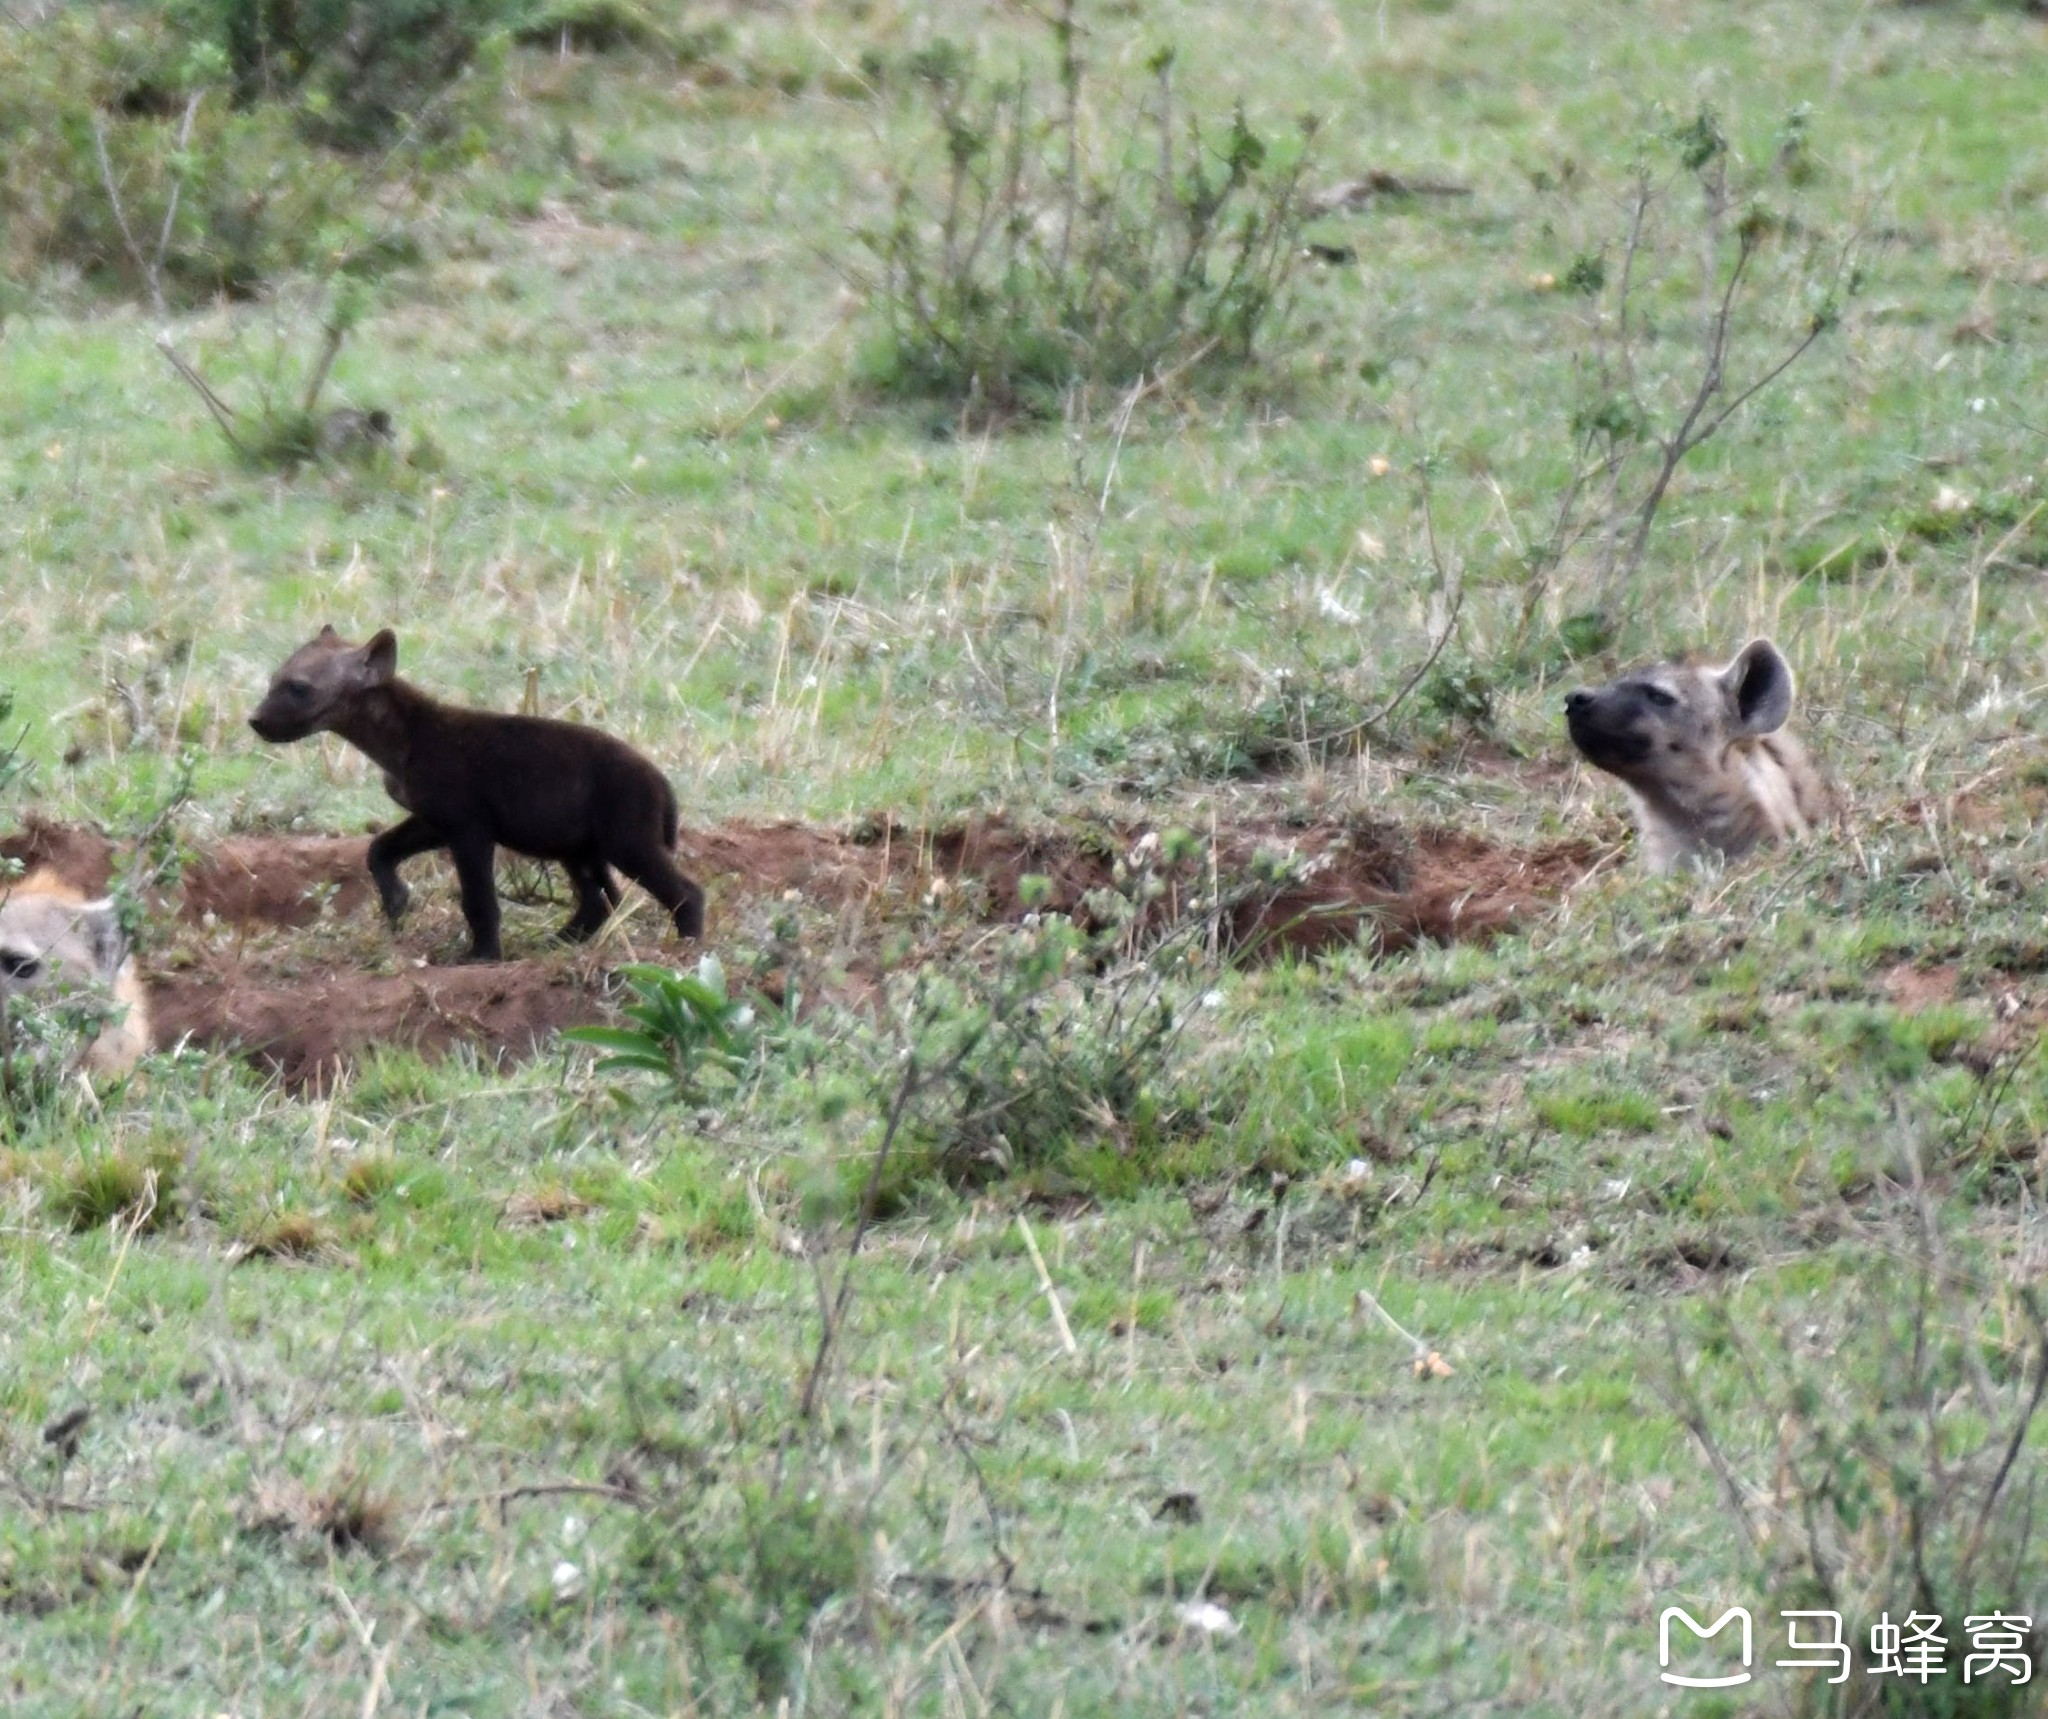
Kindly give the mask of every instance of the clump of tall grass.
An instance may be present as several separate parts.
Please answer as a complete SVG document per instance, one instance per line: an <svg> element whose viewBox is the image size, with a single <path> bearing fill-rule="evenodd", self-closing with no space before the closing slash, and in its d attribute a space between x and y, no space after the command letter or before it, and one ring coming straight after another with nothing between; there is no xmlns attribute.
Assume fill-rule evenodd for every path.
<svg viewBox="0 0 2048 1719"><path fill-rule="evenodd" d="M997 414L1046 412L1075 385L1126 387L1166 372L1217 375L1251 366L1283 322L1305 209L1302 182L1314 125L1279 143L1260 134L1239 104L1222 125L1207 125L1179 99L1170 48L1151 56L1149 88L1097 90L1084 75L1074 0L1066 0L1049 20L1056 64L1050 93L1029 70L993 79L979 73L963 50L943 41L914 57L912 86L930 124L931 144L892 171L889 218L860 236L872 263L862 271L883 330L868 356L870 379L887 390L956 400Z"/></svg>

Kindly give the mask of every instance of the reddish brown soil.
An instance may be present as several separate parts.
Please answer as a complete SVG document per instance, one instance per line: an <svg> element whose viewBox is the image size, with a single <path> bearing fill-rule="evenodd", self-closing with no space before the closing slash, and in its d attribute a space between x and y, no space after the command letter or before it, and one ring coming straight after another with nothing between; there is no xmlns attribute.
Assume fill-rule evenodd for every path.
<svg viewBox="0 0 2048 1719"><path fill-rule="evenodd" d="M1956 996L1959 973L1953 964L1944 964L1921 968L1909 962L1900 962L1887 969L1879 979L1888 1000L1901 1010L1915 1011L1934 1007L1952 1002Z"/></svg>
<svg viewBox="0 0 2048 1719"><path fill-rule="evenodd" d="M0 839L0 858L19 860L27 870L46 868L89 895L98 896L110 886L116 849L113 843L98 833L76 827L56 824L31 816L17 833Z"/></svg>
<svg viewBox="0 0 2048 1719"><path fill-rule="evenodd" d="M466 1042L489 1054L526 1057L561 1027L601 1016L602 962L567 956L486 966L420 966L393 976L353 972L313 927L353 916L371 902L363 839L284 835L232 837L186 868L175 907L182 925L150 976L155 1040L238 1048L296 1088L323 1082L368 1046L397 1043L434 1055ZM1226 940L1239 960L1316 951L1375 934L1382 949L1487 936L1544 910L1592 868L1601 850L1584 842L1518 850L1442 829L1411 832L1365 820L1295 826L1271 819L1240 822L1215 831L1214 879L1207 858L1165 874L1159 915L1224 883ZM934 899L965 923L1011 921L1026 912L1024 878L1046 879L1045 908L1088 918L1090 892L1111 888L1151 825L1022 826L990 814L935 833L878 822L847 833L805 823L733 823L683 833L678 858L710 891L714 924L749 900L777 900L795 892L815 907L861 910L862 923L886 923L893 908ZM117 857L112 843L89 832L35 822L0 843L0 852L48 866L90 891L105 888ZM1265 888L1245 884L1263 857L1286 856L1281 882Z"/></svg>
<svg viewBox="0 0 2048 1719"><path fill-rule="evenodd" d="M543 1050L560 1028L601 1019L602 971L519 960L492 965L423 967L394 977L335 972L294 979L230 957L189 972L151 977L152 1036L160 1047L184 1042L238 1050L297 1090L325 1086L367 1047L390 1043L436 1056L464 1043L513 1060Z"/></svg>
<svg viewBox="0 0 2048 1719"><path fill-rule="evenodd" d="M204 921L208 915L229 924L267 924L295 928L312 923L325 910L340 915L349 913L371 896L367 865L368 838L300 837L239 837L226 840L184 875L181 914L189 920Z"/></svg>
<svg viewBox="0 0 2048 1719"><path fill-rule="evenodd" d="M1552 903L1595 864L1601 851L1589 842L1508 849L1441 829L1410 836L1393 826L1321 824L1300 828L1263 820L1217 831L1216 869L1227 879L1243 876L1261 852L1294 857L1300 877L1269 892L1252 890L1229 913L1236 949L1252 957L1319 950L1376 926L1382 948L1400 950L1420 940L1452 941L1495 933ZM1034 874L1048 880L1047 909L1085 917L1088 893L1113 886L1117 859L1129 854L1149 827L1023 830L999 817L983 817L936 835L890 826L849 836L800 824L730 825L683 835L679 847L684 866L721 883L757 897L797 890L815 900L837 904L876 902L893 891L927 892L937 883L978 892L984 918L1010 920L1025 912L1020 880ZM1178 880L1182 897L1204 886L1206 865Z"/></svg>

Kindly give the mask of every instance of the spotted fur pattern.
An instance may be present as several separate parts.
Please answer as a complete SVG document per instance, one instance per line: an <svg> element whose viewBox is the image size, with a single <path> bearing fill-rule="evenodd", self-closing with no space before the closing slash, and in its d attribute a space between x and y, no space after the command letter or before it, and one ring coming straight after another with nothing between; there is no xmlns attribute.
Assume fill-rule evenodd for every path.
<svg viewBox="0 0 2048 1719"><path fill-rule="evenodd" d="M94 1073L117 1074L130 1070L149 1047L147 1002L111 900L93 900L53 873L39 869L11 884L0 884L0 997L44 990L62 991L90 988L106 991L117 1010L84 1053L84 1066Z"/></svg>
<svg viewBox="0 0 2048 1719"><path fill-rule="evenodd" d="M1829 794L1802 745L1785 727L1793 701L1793 676L1783 656L1769 640L1755 640L1727 664L1665 663L1633 671L1601 688L1576 690L1566 700L1567 725L1574 745L1587 762L1621 781L1634 806L1642 861L1653 873L1666 873L1690 862L1739 859L1761 845L1801 838L1829 815Z"/></svg>

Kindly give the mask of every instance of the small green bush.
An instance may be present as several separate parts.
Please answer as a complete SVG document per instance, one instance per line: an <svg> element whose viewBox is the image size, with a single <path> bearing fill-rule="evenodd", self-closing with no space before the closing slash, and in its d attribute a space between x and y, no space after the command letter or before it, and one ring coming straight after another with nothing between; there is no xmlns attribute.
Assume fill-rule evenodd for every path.
<svg viewBox="0 0 2048 1719"><path fill-rule="evenodd" d="M50 987L0 997L0 1134L12 1136L28 1123L54 1110L77 1090L70 1078L85 1051L120 1010L105 994L90 989L62 990Z"/></svg>
<svg viewBox="0 0 2048 1719"><path fill-rule="evenodd" d="M448 129L447 98L505 20L503 0L182 0L175 13L180 29L224 59L235 106L245 109L265 104L289 103L308 139L345 151L382 148L411 128Z"/></svg>
<svg viewBox="0 0 2048 1719"><path fill-rule="evenodd" d="M28 27L0 30L0 274L24 282L64 269L97 289L151 299L164 308L253 295L283 274L307 268L368 272L406 258L386 242L392 219L375 195L395 167L459 157L473 147L468 107L393 76L339 89L340 72L308 73L287 99L253 99L222 41L200 29L184 31L162 13L80 7ZM403 131L409 146L374 171L333 146L397 141Z"/></svg>
<svg viewBox="0 0 2048 1719"><path fill-rule="evenodd" d="M2009 1666L1966 1685L1952 1671L1969 1647L1965 1619L2019 1609L2048 1582L2048 1550L2037 1530L2038 1416L2048 1389L2048 1323L2034 1285L1995 1280L1947 1254L1929 1216L1917 1261L1888 1250L1860 1262L1854 1294L1837 1310L1813 1306L1741 1321L1725 1302L1710 1309L1689 1356L1673 1332L1669 1399L1721 1484L1732 1521L1745 1540L1759 1592L1784 1610L1822 1608L1864 1621L1932 1614L1949 1620L1951 1674L1926 1689L1847 1689L1841 1702L1798 1710L1850 1715L2020 1716L2041 1710ZM1762 1443L1735 1434L1744 1412L1770 1433ZM2022 1619L2017 1631L2037 1664L2042 1638Z"/></svg>
<svg viewBox="0 0 2048 1719"><path fill-rule="evenodd" d="M665 1077L675 1100L691 1103L705 1102L717 1086L728 1088L743 1081L758 1051L766 1047L752 1005L730 995L722 965L715 956L705 955L693 976L646 963L625 964L619 971L633 995L621 1010L634 1024L629 1027L588 1026L565 1029L563 1038L608 1052L596 1065L598 1073L649 1072Z"/></svg>
<svg viewBox="0 0 2048 1719"><path fill-rule="evenodd" d="M1194 1074L1198 1040L1188 1030L1199 1007L1201 978L1191 970L1209 907L1199 903L1162 931L1146 871L1118 891L1093 891L1086 905L1093 931L1055 913L998 935L989 966L919 974L908 1003L912 1054L923 1071L903 1112L900 1140L875 1185L878 1209L899 1208L932 1182L972 1190L1015 1175L1048 1191L1127 1192L1155 1168L1163 1149L1226 1118L1239 1095ZM903 1077L904 1061L893 1051L873 1071L881 1109ZM872 1165L861 1163L855 1179L872 1176Z"/></svg>
<svg viewBox="0 0 2048 1719"><path fill-rule="evenodd" d="M873 380L888 390L980 403L997 412L1048 410L1077 383L1125 386L1168 369L1221 373L1251 365L1261 339L1280 322L1299 247L1308 133L1287 149L1268 145L1239 106L1218 133L1177 108L1170 50L1153 56L1150 93L1114 92L1097 105L1075 53L1077 24L1071 3L1051 21L1057 52L1057 97L1048 102L1028 72L993 81L976 76L964 52L944 42L919 54L909 70L935 136L894 178L887 224L860 237L873 260L869 283L886 334L871 355Z"/></svg>

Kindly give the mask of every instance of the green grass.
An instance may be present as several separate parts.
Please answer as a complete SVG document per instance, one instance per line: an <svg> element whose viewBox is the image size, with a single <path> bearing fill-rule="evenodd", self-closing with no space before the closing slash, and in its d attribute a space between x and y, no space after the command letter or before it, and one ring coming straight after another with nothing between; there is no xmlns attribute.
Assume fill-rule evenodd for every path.
<svg viewBox="0 0 2048 1719"><path fill-rule="evenodd" d="M1767 1494L1815 1373L1850 1425L1902 1432L1918 1260L1941 1249L1930 1345L1958 1441L2024 1395L2044 1164L2041 519L2022 529L2048 458L2048 87L2040 23L2009 7L1611 4L1232 7L1196 0L1089 15L1085 51L1105 74L1173 41L1182 93L1271 125L1320 112L1320 183L1379 169L1471 187L1317 221L1357 262L1308 268L1272 367L1219 389L1079 402L1070 421L988 430L865 391L854 228L879 216L877 167L918 137L900 67L938 34L1045 62L1029 20L946 0L934 8L659 12L690 53L516 54L492 152L438 191L419 266L385 277L336 368L333 399L389 407L419 463L267 476L241 468L152 348L153 324L56 276L29 285L0 342L0 622L30 776L6 806L137 834L196 752L185 842L245 829L361 830L391 816L375 771L336 744L263 749L244 726L271 668L320 626L398 629L403 670L443 694L511 709L537 668L542 707L631 737L679 782L686 819L1125 815L1163 828L1368 814L1512 843L1621 835L1618 797L1567 765L1560 693L1634 656L1773 633L1800 673L1802 726L1848 794L1852 833L1721 876L1650 882L1617 865L1494 943L1188 974L1168 1129L1099 1125L967 1195L919 1182L865 1238L815 1417L797 1409L898 1066L885 1021L829 1013L728 1103L667 1109L565 1050L513 1069L382 1053L326 1098L292 1098L225 1056L160 1058L124 1088L64 1089L9 1123L0 1168L0 1684L9 1713L441 1714L791 1712L1639 1713L1661 1709L1655 1626L1665 1604L1756 1610L1761 1699L1799 1711L1774 1609L1799 1602L1796 1523L1758 1557L1677 1406L1681 1354L1734 1471ZM1631 163L1710 102L1748 185L1815 235L1857 234L1863 281L1838 330L1682 468L1607 647L1575 663L1554 631L1594 594L1591 560L1567 557L1521 637L1529 564L1568 470L1590 301L1537 280L1621 247ZM712 929L735 979L800 951L819 970L915 951L971 978L978 926L946 903L856 915L746 901ZM178 344L232 391L309 348L317 294L179 319ZM1376 711L1428 653L1444 618L1419 472L1464 607L1442 665L1485 698L1416 695L1367 746L1287 749L1296 718ZM1695 247L1676 193L1640 362L1665 418L1697 361ZM1793 242L1766 254L1731 364L1750 376L1807 314ZM1850 1536L1841 1587L1852 1640L1874 1620L1886 1546ZM1969 1602L2024 1611L2043 1592L2039 1546ZM1773 166L1787 114L1805 105L1812 173ZM1177 1616L1203 1594L1238 1630L1210 1638ZM40 1430L80 1404L92 1410L69 1456Z"/></svg>

